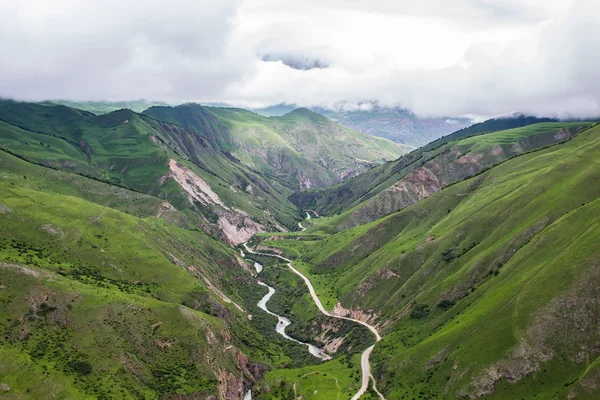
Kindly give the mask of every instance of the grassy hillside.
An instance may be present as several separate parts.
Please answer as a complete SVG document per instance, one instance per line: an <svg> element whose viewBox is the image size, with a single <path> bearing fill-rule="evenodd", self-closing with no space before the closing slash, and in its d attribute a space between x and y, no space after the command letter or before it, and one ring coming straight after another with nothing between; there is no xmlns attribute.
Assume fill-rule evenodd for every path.
<svg viewBox="0 0 600 400"><path fill-rule="evenodd" d="M249 237L259 222L264 230L277 230L280 223L296 224L299 212L285 198L291 191L245 166L213 143L215 139L174 124L124 110L100 116L62 106L1 102L0 107L0 221L0 301L3 305L0 344L0 389L9 396L33 398L177 398L183 396L241 399L250 387L267 392L279 382L280 372L265 380L267 370L289 371L320 363L301 345L288 342L274 331L275 319L256 307L266 290L256 284L253 269L238 256L238 251L224 243L238 232ZM322 346L332 345L331 354L354 354L361 349L365 334L351 324L333 324L321 317L294 275L277 267L265 269L261 278L279 289L268 306L295 321L287 331L299 339ZM358 365L342 363L342 381L351 391L357 386ZM223 217L232 223L223 225Z"/></svg>
<svg viewBox="0 0 600 400"><path fill-rule="evenodd" d="M169 394L208 393L241 389L255 378L240 373L239 362L240 347L246 346L234 332L248 330L246 315L225 301L207 286L205 279L228 292L239 284L236 280L250 281L251 275L239 276L240 266L232 250L198 230L183 229L158 216L162 200L85 178L33 165L5 153L0 153L0 222L3 228L0 240L0 298L2 310L0 345L3 391L29 398L67 397L122 398L158 398ZM240 303L242 298L233 291L234 301Z"/></svg>
<svg viewBox="0 0 600 400"><path fill-rule="evenodd" d="M376 221L324 237L313 234L308 240L283 240L267 242L283 249L305 265L321 296L339 299L338 311L351 310L379 324L385 339L375 347L373 359L376 379L388 398L573 398L590 399L598 397L600 341L598 326L600 320L598 258L600 254L595 244L600 237L600 186L600 126L594 126L569 141L513 158L476 176L448 187L410 206ZM318 225L330 223L324 218L306 232L324 231ZM486 147L486 137L480 137L475 144Z"/></svg>
<svg viewBox="0 0 600 400"><path fill-rule="evenodd" d="M189 211L165 208L163 199L71 173L33 164L0 150L0 301L2 308L0 347L0 385L7 396L43 399L53 396L65 398L166 398L189 395L204 398L213 395L239 399L272 368L299 367L319 362L308 354L304 346L291 344L273 331L276 321L255 306L265 290L257 285L250 266L238 258L238 251L197 229ZM294 315L295 322L303 322L302 315Z"/></svg>
<svg viewBox="0 0 600 400"><path fill-rule="evenodd" d="M247 166L294 190L299 190L314 187L324 187L336 183L349 176L355 175L383 161L397 158L404 151L401 147L389 141L363 134L341 126L322 116L305 109L298 109L283 116L268 118L243 109L214 107L205 107L195 104L187 104L175 107L153 107L147 110L145 114L164 121L173 122L207 137L214 136L209 133L217 130L225 139L216 142L223 149L229 152Z"/></svg>
<svg viewBox="0 0 600 400"><path fill-rule="evenodd" d="M401 158L372 169L357 178L329 188L310 191L295 194L291 199L296 203L305 208L319 209L322 214L332 215L357 204L386 188L401 177L403 172L419 161L426 160L437 154L437 150L450 143L457 142L463 139L478 135L527 126L544 122L558 122L551 119L540 119L533 117L520 116L519 118L503 118L493 119L464 128L449 135L441 137L428 143L424 146L405 155ZM588 126L588 122L582 122L583 126Z"/></svg>
<svg viewBox="0 0 600 400"><path fill-rule="evenodd" d="M186 212L195 225L211 234L236 243L259 230L281 230L283 226L293 228L300 217L296 209L286 198L290 190L252 171L213 143L212 139L173 124L156 120L128 110L121 110L99 116L62 106L43 106L36 104L2 101L0 105L0 147L26 160L57 169L71 172L142 192L164 199L167 206Z"/></svg>
<svg viewBox="0 0 600 400"><path fill-rule="evenodd" d="M374 104L362 104L367 109L356 109L352 107L344 108L345 104L335 109L319 107L312 107L311 110L352 129L375 136L385 138L397 143L405 145L409 148L419 147L439 138L471 124L471 120L466 118L434 117L420 117L405 109L384 107ZM294 110L298 106L287 104L281 104L272 106L251 110L263 116L281 116Z"/></svg>
<svg viewBox="0 0 600 400"><path fill-rule="evenodd" d="M456 134L456 139L452 140L452 135L438 142L436 146L430 145L406 155L395 161L370 170L360 176L333 187L320 190L296 193L289 198L301 208L315 210L324 215L340 214L329 222L329 228L335 231L366 223L415 203L448 185L474 175L513 156L567 139L592 124L587 122L555 122L530 125L525 127L464 138L460 132Z"/></svg>

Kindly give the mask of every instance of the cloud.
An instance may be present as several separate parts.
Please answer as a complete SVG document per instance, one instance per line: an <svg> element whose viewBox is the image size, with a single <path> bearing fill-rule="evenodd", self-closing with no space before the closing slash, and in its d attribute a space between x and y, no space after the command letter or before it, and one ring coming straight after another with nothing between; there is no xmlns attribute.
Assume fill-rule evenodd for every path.
<svg viewBox="0 0 600 400"><path fill-rule="evenodd" d="M320 69L329 67L329 62L318 59L300 55L294 54L265 54L260 56L260 60L267 62L275 62L280 61L285 65L291 68L298 70Z"/></svg>
<svg viewBox="0 0 600 400"><path fill-rule="evenodd" d="M444 115L457 116L471 114L488 116L505 115L517 111L538 114L579 117L600 115L599 87L600 55L600 25L594 19L600 12L600 2L591 0L572 2L548 2L545 9L532 8L537 2L524 2L524 13L518 22L505 25L498 21L517 11L516 2L503 2L512 13L495 12L474 7L466 15L487 15L492 22L489 28L481 28L480 24L458 29L455 23L443 18L434 18L393 13L359 13L355 10L338 12L336 20L323 8L312 20L317 28L311 31L305 28L302 17L292 16L303 34L298 37L284 36L290 41L286 44L279 35L275 45L279 48L294 48L297 42L305 55L310 51L310 44L315 42L320 48L332 46L329 68L322 70L296 71L281 64L258 64L258 73L244 82L230 85L228 96L230 100L237 98L253 103L267 103L273 101L332 107L341 100L352 102L376 100L382 105L406 107L422 115ZM285 13L276 18L278 24L293 26L283 22ZM342 29L351 25L362 29ZM322 41L325 36L332 41ZM522 21L535 21L529 24Z"/></svg>
<svg viewBox="0 0 600 400"><path fill-rule="evenodd" d="M342 104L358 105L376 102L381 105L406 107L419 114L432 116L505 115L517 111L539 114L586 116L600 114L600 24L594 20L600 13L600 3L593 0L526 0L386 1L306 0L302 2L283 2L276 0L148 0L143 2L50 0L5 0L0 3L0 96L32 100L59 98L123 100L141 98L176 102L193 101L222 101L244 106L262 106L284 103L312 106L338 107Z"/></svg>
<svg viewBox="0 0 600 400"><path fill-rule="evenodd" d="M3 60L0 70L0 95L27 99L60 98L87 99L101 99L144 98L173 100L203 96L217 96L226 83L249 72L245 67L254 56L250 49L237 48L232 39L238 0L226 0L203 2L176 0L169 1L147 0L143 2L131 2L116 0L90 1L60 0L4 0L0 6L0 50Z"/></svg>

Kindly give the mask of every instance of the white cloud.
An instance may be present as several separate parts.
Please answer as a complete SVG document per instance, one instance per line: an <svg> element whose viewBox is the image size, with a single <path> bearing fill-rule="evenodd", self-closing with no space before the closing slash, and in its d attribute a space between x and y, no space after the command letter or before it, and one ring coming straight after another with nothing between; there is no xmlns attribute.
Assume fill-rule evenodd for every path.
<svg viewBox="0 0 600 400"><path fill-rule="evenodd" d="M480 1L439 2L435 1L390 3L384 14L377 11L377 6L367 12L368 4L362 1L350 2L352 8L340 11L329 8L330 2L314 2L314 8L286 12L280 7L275 18L262 18L263 29L259 29L252 13L262 14L265 8L243 9L241 16L253 21L255 34L268 32L260 43L263 48L296 49L303 54L315 54L329 62L330 68L324 70L294 71L282 64L264 63L257 65L259 73L242 82L228 86L228 98L263 104L276 101L309 105L315 104L332 106L340 100L359 102L363 100L376 100L385 105L401 105L425 115L503 115L518 111L542 114L585 116L600 114L597 85L599 81L600 28L594 17L600 12L600 3L592 0L547 2L507 0L495 2ZM278 36L279 26L287 34ZM434 16L424 16L430 10Z"/></svg>
<svg viewBox="0 0 600 400"><path fill-rule="evenodd" d="M225 101L241 105L261 106L278 103L333 106L342 101L359 105L373 99L384 105L400 105L425 115L502 115L517 111L578 116L599 114L600 26L594 17L600 14L600 2L592 0L458 0L384 1L306 0L302 2L283 2L276 0L129 1L3 0L0 4L0 95L28 99L64 98L81 99L128 99L141 98L172 101Z"/></svg>
<svg viewBox="0 0 600 400"><path fill-rule="evenodd" d="M119 0L85 1L69 0L2 0L0 7L0 51L3 61L0 67L0 95L29 99L55 98L64 97L78 99L164 98L176 100L201 96L217 96L227 82L239 78L248 71L243 65L254 57L253 51L235 48L231 40L238 3L234 0L203 2L181 0L132 2Z"/></svg>

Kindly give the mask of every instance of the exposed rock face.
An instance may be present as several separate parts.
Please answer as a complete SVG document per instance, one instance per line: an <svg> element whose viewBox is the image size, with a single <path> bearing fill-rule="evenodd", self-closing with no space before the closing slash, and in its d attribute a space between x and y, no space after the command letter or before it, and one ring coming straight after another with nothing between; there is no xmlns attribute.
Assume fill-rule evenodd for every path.
<svg viewBox="0 0 600 400"><path fill-rule="evenodd" d="M245 394L243 384L243 379L232 374L224 370L220 370L218 377L218 399L237 400L242 400Z"/></svg>
<svg viewBox="0 0 600 400"><path fill-rule="evenodd" d="M193 204L195 201L205 206L210 207L211 212L217 217L216 224L207 224L202 228L210 232L216 228L217 232L212 232L220 237L229 244L236 245L247 241L255 234L259 232L265 231L265 227L251 219L243 210L229 208L204 180L188 168L171 159L169 162L170 173L162 178L160 183L163 185L167 178L172 178L178 183L188 196L189 201ZM158 214L159 218L175 209L168 202L162 204Z"/></svg>
<svg viewBox="0 0 600 400"><path fill-rule="evenodd" d="M242 400L252 382L254 382L262 377L266 371L264 367L249 360L249 358L244 354L238 351L236 361L236 369L240 371L242 375L238 376L224 370L220 370L218 377L218 399L237 400Z"/></svg>
<svg viewBox="0 0 600 400"><path fill-rule="evenodd" d="M471 154L463 155L457 147L445 154L441 155L434 160L417 169L369 200L359 209L353 213L348 223L341 225L340 230L359 224L369 222L387 214L394 212L414 204L440 190L450 183L465 179L475 174L483 169L480 161L483 155L479 154Z"/></svg>
<svg viewBox="0 0 600 400"><path fill-rule="evenodd" d="M485 369L483 373L470 385L466 388L458 391L457 396L462 397L467 397L473 399L479 398L492 392L498 382L503 378L512 383L516 382L534 371L538 370L541 362L549 359L545 358L532 347L524 343L520 343L517 347L512 350L508 359L503 360Z"/></svg>
<svg viewBox="0 0 600 400"><path fill-rule="evenodd" d="M359 309L345 309L338 301L331 313L335 315L349 317L357 320L369 323L374 323L377 319L377 315L373 313L369 313Z"/></svg>
<svg viewBox="0 0 600 400"><path fill-rule="evenodd" d="M62 235L63 233L61 229L52 225L53 224L46 224L42 225L41 229L45 232L52 235Z"/></svg>
<svg viewBox="0 0 600 400"><path fill-rule="evenodd" d="M232 212L222 212L218 220L217 225L220 230L223 234L223 239L229 243L235 245L246 242L256 233L265 231L265 227L246 216Z"/></svg>
<svg viewBox="0 0 600 400"><path fill-rule="evenodd" d="M177 211L173 205L168 202L164 202L159 205L156 216L158 218L164 218L170 214Z"/></svg>
<svg viewBox="0 0 600 400"><path fill-rule="evenodd" d="M225 205L219 197L203 179L197 176L194 172L180 164L173 159L169 160L170 176L178 182L181 187L185 190L188 195L191 203L194 200L198 201L202 204L207 205L211 204L215 205L219 205L227 209Z"/></svg>
<svg viewBox="0 0 600 400"><path fill-rule="evenodd" d="M388 280L394 278L398 276L397 274L387 267L383 267L379 269L371 276L365 281L359 284L356 289L357 294L363 295L372 290L376 287L379 281L384 280Z"/></svg>
<svg viewBox="0 0 600 400"><path fill-rule="evenodd" d="M11 213L12 211L13 210L4 204L0 203L0 214Z"/></svg>

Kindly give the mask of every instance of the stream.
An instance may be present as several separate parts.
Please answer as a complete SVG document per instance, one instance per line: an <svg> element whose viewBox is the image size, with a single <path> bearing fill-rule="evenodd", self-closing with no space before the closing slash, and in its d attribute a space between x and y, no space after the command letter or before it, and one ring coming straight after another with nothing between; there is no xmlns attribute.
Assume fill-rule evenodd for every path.
<svg viewBox="0 0 600 400"><path fill-rule="evenodd" d="M313 286L308 278L294 267L291 260L277 254L260 253L253 250L248 247L247 243L242 244L248 253L278 258L286 262L291 271L300 276L307 286L310 294L316 306L322 314L330 317L350 321L359 324L369 329L375 337L377 343L382 339L379 333L375 327L363 321L330 313L323 306L315 291ZM271 297L275 294L276 290L263 282L258 281L259 285L264 286L268 288L268 293L258 302L257 306L267 313L279 318L275 329L280 335L289 340L307 346L310 354L323 360L330 360L333 359L322 350L313 345L299 341L289 336L285 332L285 328L291 324L291 321L268 310L267 303ZM371 368L369 358L375 346L375 344L364 350L361 356L361 362L362 378L361 387L351 400L358 400L365 394L368 388L370 382L373 389L381 400L385 400L384 395L377 390L376 382L371 372ZM263 270L263 266L255 261L254 266L258 274ZM244 400L252 400L252 395L250 389L245 395ZM307 229L300 223L297 223L303 232ZM311 219L310 214L306 212L307 220ZM240 250L242 257L245 257L243 250Z"/></svg>
<svg viewBox="0 0 600 400"><path fill-rule="evenodd" d="M325 360L331 360L330 356L326 354L323 350L309 343L302 342L291 337L285 332L286 327L292 323L288 318L275 314L267 308L267 303L276 292L274 288L258 280L258 284L267 288L268 288L268 293L258 302L257 306L270 315L275 316L278 320L275 330L278 333L286 339L302 345L307 346L309 353L318 358ZM254 266L258 274L263 270L263 266L255 261Z"/></svg>
<svg viewBox="0 0 600 400"><path fill-rule="evenodd" d="M378 343L382 338L375 327L363 321L348 317L336 315L329 312L324 308L314 289L313 285L308 278L294 267L292 260L276 254L261 253L253 250L248 247L247 243L242 244L248 253L278 258L286 262L290 270L302 278L308 287L310 294L315 304L321 313L330 317L350 321L364 326L369 329ZM375 345L372 345L363 352L361 356L361 361L362 379L361 386L357 393L353 396L351 400L358 400L365 394L368 388L370 382L373 389L381 400L385 400L383 394L377 389L376 382L372 374L369 359ZM266 298L264 310L275 316L266 307L266 302L273 295L268 293L259 303L259 308L262 301ZM294 339L290 338L290 340L297 341ZM308 346L308 344L302 343ZM268 286L263 283L263 285Z"/></svg>

